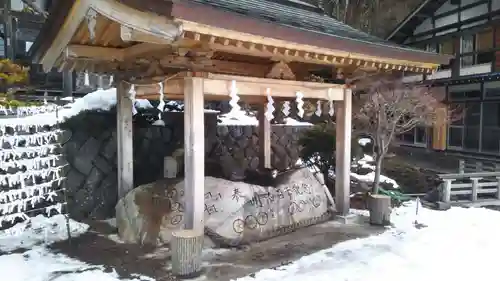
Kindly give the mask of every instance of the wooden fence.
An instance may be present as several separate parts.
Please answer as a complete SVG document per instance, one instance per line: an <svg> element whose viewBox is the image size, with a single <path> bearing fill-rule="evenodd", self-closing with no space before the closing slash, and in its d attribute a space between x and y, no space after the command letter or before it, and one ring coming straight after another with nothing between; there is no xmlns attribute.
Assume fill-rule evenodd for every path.
<svg viewBox="0 0 500 281"><path fill-rule="evenodd" d="M441 200L446 203L466 203L482 201L485 202L495 200L500 200L500 172L474 172L472 173L442 174L438 176L443 180L441 192Z"/></svg>

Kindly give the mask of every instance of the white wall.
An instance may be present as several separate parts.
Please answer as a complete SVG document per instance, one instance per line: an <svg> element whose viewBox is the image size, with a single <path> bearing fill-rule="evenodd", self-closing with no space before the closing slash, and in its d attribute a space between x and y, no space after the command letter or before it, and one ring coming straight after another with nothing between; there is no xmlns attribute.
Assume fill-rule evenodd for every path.
<svg viewBox="0 0 500 281"><path fill-rule="evenodd" d="M492 10L496 10L500 9L500 0L492 0Z"/></svg>
<svg viewBox="0 0 500 281"><path fill-rule="evenodd" d="M10 0L11 2L11 9L15 11L20 11L24 9L25 5L21 0ZM37 6L43 9L45 9L46 1L47 0L36 0L34 1Z"/></svg>
<svg viewBox="0 0 500 281"><path fill-rule="evenodd" d="M429 17L429 19L427 19L421 24L415 28L414 34L422 33L427 31L431 30L433 26L432 25L432 21Z"/></svg>
<svg viewBox="0 0 500 281"><path fill-rule="evenodd" d="M440 7L436 12L435 15L438 15L443 13L448 12L458 7L457 5L452 5L451 6L450 1L448 1Z"/></svg>
<svg viewBox="0 0 500 281"><path fill-rule="evenodd" d="M488 12L488 8L487 4L483 4L478 6L464 10L461 12L461 20L465 20L482 15L487 13Z"/></svg>
<svg viewBox="0 0 500 281"><path fill-rule="evenodd" d="M10 0L11 2L11 10L18 11L19 11L23 10L24 6L24 3L20 0Z"/></svg>
<svg viewBox="0 0 500 281"><path fill-rule="evenodd" d="M488 8L487 4L483 4L478 6L465 10L460 13L461 20L465 20L485 14L488 12ZM442 27L458 22L459 15L456 13L440 18L436 19L435 24L436 28ZM423 23L416 27L414 33L416 35L423 32L428 31L432 29L432 23L431 19L426 19ZM439 15L453 10L459 7L456 5L451 5L449 0L440 7L435 13L434 15ZM500 0L493 0L492 6L493 10L500 9ZM478 0L462 0L462 6L472 4L478 2ZM451 30L442 32L439 35L455 31L457 30Z"/></svg>

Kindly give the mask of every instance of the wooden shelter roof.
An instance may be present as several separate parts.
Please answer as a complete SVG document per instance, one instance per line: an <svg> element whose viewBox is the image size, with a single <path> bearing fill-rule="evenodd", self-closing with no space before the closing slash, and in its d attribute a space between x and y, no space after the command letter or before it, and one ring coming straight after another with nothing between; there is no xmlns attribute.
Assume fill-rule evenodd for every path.
<svg viewBox="0 0 500 281"><path fill-rule="evenodd" d="M441 64L449 62L450 57L399 46L359 31L304 5L284 5L282 1L256 0L188 0L184 1L154 0L60 0L53 8L50 17L30 51L35 63L42 63L48 71L56 62L48 53L58 52L59 65L64 58L59 57L70 44L125 48L141 42L174 44L178 47L193 47L197 41L210 49L225 54L233 54L264 58L273 61L279 60L337 67L353 65L359 67L393 69L420 72L430 72ZM98 11L96 37L91 41L85 18L89 9ZM179 28L177 36L168 42L145 37L166 35L161 28L173 28L174 25ZM125 14L113 11L115 5L131 8L141 14L132 15L127 19ZM124 41L123 27L142 33L142 40L133 35ZM132 20L142 16L144 26L142 30ZM62 33L66 34L66 42L60 38ZM241 56L235 60L245 60ZM89 68L88 64L79 68ZM232 60L225 58L221 60Z"/></svg>

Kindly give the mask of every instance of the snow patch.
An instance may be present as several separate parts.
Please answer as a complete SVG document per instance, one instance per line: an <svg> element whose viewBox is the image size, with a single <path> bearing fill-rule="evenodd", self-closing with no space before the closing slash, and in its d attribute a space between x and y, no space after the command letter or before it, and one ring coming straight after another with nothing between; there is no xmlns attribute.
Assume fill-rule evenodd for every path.
<svg viewBox="0 0 500 281"><path fill-rule="evenodd" d="M26 222L18 223L7 231L0 231L0 251L9 252L14 250L32 248L22 253L4 254L0 256L0 271L9 273L8 281L45 281L49 280L66 281L86 281L90 280L109 281L154 281L154 279L148 277L136 275L131 279L124 279L120 278L114 269L110 270L100 265L90 265L62 254L53 254L45 245L60 241L67 240L66 218L62 215L53 216L49 218L39 215ZM71 220L69 223L72 238L85 233L88 229L88 225ZM14 234L12 233L13 229L20 233Z"/></svg>
<svg viewBox="0 0 500 281"><path fill-rule="evenodd" d="M358 141L359 145L364 146L365 146L373 141L370 140L372 139L366 138L360 138Z"/></svg>
<svg viewBox="0 0 500 281"><path fill-rule="evenodd" d="M115 271L108 272L104 266L98 266L90 265L80 261L73 259L61 254L53 254L47 248L41 247L35 247L35 248L21 254L13 254L0 256L0 270L3 272L9 272L9 281L44 281L48 280L67 281L87 281L91 280L106 281L154 281L154 279L142 276L132 279L121 279Z"/></svg>
<svg viewBox="0 0 500 281"><path fill-rule="evenodd" d="M482 275L487 280L496 280L498 263L494 258L500 250L500 242L497 238L500 234L500 227L496 222L500 220L500 212L484 209L454 207L447 211L437 211L421 208L416 216L417 202L413 201L393 211L391 218L394 227L380 235L344 242L302 258L288 265L273 269L264 269L254 275L236 279L240 281L300 281L307 280L324 281L337 280L360 281L401 281L442 280L465 281L475 280ZM416 228L414 224L415 220L428 227ZM480 270L460 270L468 268L480 268Z"/></svg>
<svg viewBox="0 0 500 281"><path fill-rule="evenodd" d="M40 215L33 217L26 221L18 223L6 230L0 231L0 251L6 252L10 252L21 248L25 249L30 248L36 245L49 244L67 239L67 232L66 219L64 215L59 214L51 217L47 217ZM85 224L69 219L69 224L71 235L72 237L76 237L84 233L88 230L89 226Z"/></svg>
<svg viewBox="0 0 500 281"><path fill-rule="evenodd" d="M258 118L242 110L235 112L219 115L218 120L219 120L218 125L221 126L258 126ZM279 127L279 125L286 126L313 126L313 124L308 122L299 121L288 116L284 121L286 122L283 124L272 124Z"/></svg>

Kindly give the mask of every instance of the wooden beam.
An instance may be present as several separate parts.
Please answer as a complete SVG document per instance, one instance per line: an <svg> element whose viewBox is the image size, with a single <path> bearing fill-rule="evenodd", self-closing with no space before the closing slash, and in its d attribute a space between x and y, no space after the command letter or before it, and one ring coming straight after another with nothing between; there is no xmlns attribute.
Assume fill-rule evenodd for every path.
<svg viewBox="0 0 500 281"><path fill-rule="evenodd" d="M268 88L272 91L274 97L291 98L295 98L298 91L304 94L304 98L329 100L329 92L332 100L343 100L343 85L297 81L283 80L263 78L245 77L227 75L213 74L209 74L204 84L205 94L222 95L229 95L233 80L235 81L240 95L265 96Z"/></svg>
<svg viewBox="0 0 500 281"><path fill-rule="evenodd" d="M204 229L204 180L205 142L204 111L203 78L199 77L186 77L184 85L184 122L185 176L185 193L184 197L185 207L184 216L186 229Z"/></svg>
<svg viewBox="0 0 500 281"><path fill-rule="evenodd" d="M120 38L125 42L139 42L156 44L165 45L171 44L175 39L176 37L168 35L160 37L157 35L150 33L142 32L126 26L122 25L120 28Z"/></svg>
<svg viewBox="0 0 500 281"><path fill-rule="evenodd" d="M236 81L240 97L248 96L259 97L265 100L266 92L268 88L273 92L273 98L295 99L297 91L303 93L306 99L341 100L344 98L344 85L312 82L295 81L249 77L230 75L215 74L207 73L204 80L203 87L203 92L205 96L221 96L225 98L229 97L230 92L232 85L232 80ZM165 85L164 89L171 95L182 95L184 92L185 80L180 74L178 78L172 78L164 81ZM137 85L136 89L137 95L141 95L157 93L159 88L155 85Z"/></svg>
<svg viewBox="0 0 500 281"><path fill-rule="evenodd" d="M271 125L270 121L266 118L265 114L267 109L267 103L260 106L258 113L259 128L259 168L264 169L268 169L272 168L271 161L271 152L272 154L271 145Z"/></svg>
<svg viewBox="0 0 500 281"><path fill-rule="evenodd" d="M118 160L117 158L118 173L117 171L118 179L118 199L122 198L130 191L134 188L133 171L134 173L133 164L133 135L132 112L132 102L127 95L127 91L128 87L125 82L122 81L118 83L117 92L117 152Z"/></svg>
<svg viewBox="0 0 500 281"><path fill-rule="evenodd" d="M139 59L140 56L152 54L150 52L157 53L162 50L168 51L169 46L165 45L157 45L144 43L125 48L101 47L75 44L69 45L66 49L64 58L68 60L76 60L91 61L96 64L102 64L103 68L109 71L114 71L113 67L118 65L108 63L113 62L148 65L148 68L154 67L177 68L184 70L189 69L204 72L215 72L242 75L247 75L255 77L264 77L269 70L270 66L248 63L225 61L201 57L186 57L174 54L168 54L163 56L160 60L153 62L143 59ZM146 73L148 75L156 76L155 73ZM138 76L145 75L145 71ZM158 73L157 75L161 75L164 73ZM64 67L59 70L62 71Z"/></svg>
<svg viewBox="0 0 500 281"><path fill-rule="evenodd" d="M124 4L113 0L92 0L92 7L98 12L104 16L120 24L121 24L120 33L122 40L127 41L149 42L151 40L155 41L149 43L169 43L178 39L182 33L181 25L169 18L149 12L140 11Z"/></svg>
<svg viewBox="0 0 500 281"><path fill-rule="evenodd" d="M288 65L288 64L282 61L275 63L269 72L266 76L266 78L282 79L289 80L296 80L296 76Z"/></svg>
<svg viewBox="0 0 500 281"><path fill-rule="evenodd" d="M65 58L70 59L84 59L100 61L124 61L124 49L104 47L81 45L77 45L73 44L66 47L65 54Z"/></svg>
<svg viewBox="0 0 500 281"><path fill-rule="evenodd" d="M90 6L90 0L83 0L79 1L75 1L75 2L69 12L66 20L61 29L54 40L51 44L51 46L43 56L40 61L44 72L49 72L54 65L57 59L61 54L68 43L76 32L86 15L89 10Z"/></svg>
<svg viewBox="0 0 500 281"><path fill-rule="evenodd" d="M263 104L266 102L266 98L262 96L241 96L239 101L249 104ZM142 92L137 94L136 97L142 99L155 100L159 100L159 94L157 89L155 93L152 89L151 92L147 93ZM207 101L228 101L231 99L229 96L215 95L204 95L204 99ZM183 101L185 95L181 94L176 94L164 93L165 100L176 100Z"/></svg>
<svg viewBox="0 0 500 281"><path fill-rule="evenodd" d="M262 45L266 47L260 49L262 50L272 48L286 49L293 53L299 57L308 57L307 53L316 54L319 56L327 56L381 62L399 65L415 65L421 67L434 69L440 65L433 63L425 63L386 58L380 58L358 53L355 53L303 44L300 44L277 39L259 36L251 34L206 25L180 19L176 20L182 24L184 33L192 33L206 36L199 36L201 39L208 36L217 38L229 38L232 40L240 41L244 44L239 44L252 51L256 51L255 45ZM218 48L222 46L231 46L227 44L217 44ZM241 53L241 48L239 48Z"/></svg>
<svg viewBox="0 0 500 281"><path fill-rule="evenodd" d="M338 215L344 216L349 213L350 203L350 179L351 157L351 140L352 120L351 122L352 114L352 93L351 89L344 89L344 97L342 101L335 102L336 132L336 158L335 173L336 177L335 182L335 186L336 208Z"/></svg>
<svg viewBox="0 0 500 281"><path fill-rule="evenodd" d="M133 41L144 42L155 41L152 43L170 43L178 39L182 33L181 25L166 17L160 16L153 13L140 11L132 8L122 3L112 0L81 0L75 2L70 11L64 24L49 48L40 61L46 73L53 67L56 60L62 53L77 31L81 24L87 24L84 19L87 14L91 9L115 22L120 24L125 28L120 32L124 38Z"/></svg>
<svg viewBox="0 0 500 281"><path fill-rule="evenodd" d="M171 48L171 46L169 45L157 44L145 43L141 43L129 47L123 50L124 54L123 53L124 59L125 60L130 60L147 55L161 51Z"/></svg>

